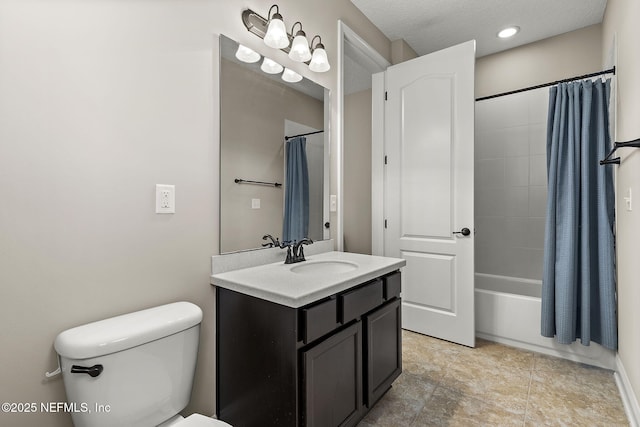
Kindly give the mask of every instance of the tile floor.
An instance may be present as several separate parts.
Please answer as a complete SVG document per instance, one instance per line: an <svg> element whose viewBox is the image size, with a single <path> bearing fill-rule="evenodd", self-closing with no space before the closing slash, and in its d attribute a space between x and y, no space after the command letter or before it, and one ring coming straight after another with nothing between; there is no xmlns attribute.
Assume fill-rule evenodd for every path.
<svg viewBox="0 0 640 427"><path fill-rule="evenodd" d="M473 349L403 330L403 372L391 389L359 424L358 427L485 426L628 426L627 420L612 371L588 366L483 340L477 340L477 347Z"/></svg>

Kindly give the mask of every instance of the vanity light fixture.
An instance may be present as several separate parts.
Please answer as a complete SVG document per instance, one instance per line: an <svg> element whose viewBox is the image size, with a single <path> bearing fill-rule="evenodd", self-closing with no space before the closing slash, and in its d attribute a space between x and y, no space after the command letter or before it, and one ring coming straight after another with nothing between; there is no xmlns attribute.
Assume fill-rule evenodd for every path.
<svg viewBox="0 0 640 427"><path fill-rule="evenodd" d="M513 26L505 28L496 34L499 38L503 38L503 39L512 37L513 36L519 32L520 28L517 26Z"/></svg>
<svg viewBox="0 0 640 427"><path fill-rule="evenodd" d="M285 81L288 82L293 83L301 81L303 77L301 75L294 71L288 68L285 68L281 78Z"/></svg>
<svg viewBox="0 0 640 427"><path fill-rule="evenodd" d="M281 49L289 46L289 38L284 24L282 15L280 15L278 6L274 4L269 10L268 15L268 21L267 30L264 39L264 43L268 46L274 48ZM275 13L271 16L271 12L275 7Z"/></svg>
<svg viewBox="0 0 640 427"><path fill-rule="evenodd" d="M330 66L325 48L319 35L314 36L310 44L308 46L306 35L302 29L302 23L298 21L292 26L292 34L298 23L300 27L294 36L286 32L282 15L280 15L278 6L274 4L269 10L267 19L259 15L251 9L245 9L242 13L242 21L248 31L263 39L266 45L286 52L292 60L299 62L304 62L309 64L309 70L316 72L324 72L329 70ZM313 45L315 38L319 39L315 47ZM271 14L275 7L275 13Z"/></svg>
<svg viewBox="0 0 640 427"><path fill-rule="evenodd" d="M276 74L281 73L284 67L278 63L274 61L269 58L265 57L260 68L264 72L268 74Z"/></svg>
<svg viewBox="0 0 640 427"><path fill-rule="evenodd" d="M293 24L292 30L292 34L294 34L294 29L298 23L300 25L300 29L296 32L291 45L291 49L289 53L289 58L297 62L305 62L310 60L312 56L306 36L305 32L302 29L302 25L300 21Z"/></svg>
<svg viewBox="0 0 640 427"><path fill-rule="evenodd" d="M246 63L254 63L260 61L261 55L249 48L241 44L239 44L236 52L235 57L239 60Z"/></svg>
<svg viewBox="0 0 640 427"><path fill-rule="evenodd" d="M321 37L317 35L312 39L312 52L313 52L311 60L309 67L310 70L316 72L325 72L329 70L330 66L326 52L324 46L321 42ZM318 42L314 48L313 43L317 36Z"/></svg>

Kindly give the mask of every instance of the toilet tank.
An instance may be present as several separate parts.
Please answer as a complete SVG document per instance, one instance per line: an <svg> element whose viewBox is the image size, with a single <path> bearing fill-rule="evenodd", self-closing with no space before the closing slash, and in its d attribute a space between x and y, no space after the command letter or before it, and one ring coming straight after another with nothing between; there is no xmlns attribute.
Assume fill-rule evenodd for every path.
<svg viewBox="0 0 640 427"><path fill-rule="evenodd" d="M190 398L197 356L202 310L197 306L187 302L178 302L115 317L84 325L64 331L57 336L54 346L59 356L68 405L75 427L156 426L177 414L186 406Z"/></svg>

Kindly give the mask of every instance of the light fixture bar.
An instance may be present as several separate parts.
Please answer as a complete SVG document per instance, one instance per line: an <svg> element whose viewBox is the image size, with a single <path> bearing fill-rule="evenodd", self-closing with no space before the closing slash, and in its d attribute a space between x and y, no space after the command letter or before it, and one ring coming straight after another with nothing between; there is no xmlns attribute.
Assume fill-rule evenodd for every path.
<svg viewBox="0 0 640 427"><path fill-rule="evenodd" d="M309 47L309 52L303 55L300 59L295 56L300 54L298 49L294 55L289 57L292 61L302 62L308 65L310 70L316 72L324 72L329 71L330 67L324 45L322 45L320 35L315 35ZM250 9L244 9L241 15L243 23L248 31L264 40L268 32L269 26L272 22ZM296 36L305 36L297 39L304 39L306 44L306 36L302 30L302 24L298 20L291 29L292 33L297 23L300 25L300 30L294 35L288 33L285 26L284 31L289 43L280 49L289 55L294 40L299 43L302 40L296 40ZM271 10L276 7L276 12L273 19L276 19L281 22L283 17L279 14L277 5L273 5L269 10L269 15L271 15ZM317 36L319 42L314 48L313 42ZM277 48L270 43L265 42L268 46ZM302 58L308 58L310 53L310 59L301 61Z"/></svg>

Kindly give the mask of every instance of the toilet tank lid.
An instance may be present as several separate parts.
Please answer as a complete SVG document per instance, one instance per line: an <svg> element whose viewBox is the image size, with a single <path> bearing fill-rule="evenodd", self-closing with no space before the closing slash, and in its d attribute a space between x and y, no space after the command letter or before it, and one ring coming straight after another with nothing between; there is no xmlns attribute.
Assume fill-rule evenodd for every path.
<svg viewBox="0 0 640 427"><path fill-rule="evenodd" d="M118 316L87 324L63 331L55 339L54 347L59 355L72 359L84 359L96 357L132 348L188 329L199 324L202 319L202 311L197 305L187 302L177 302L169 304Z"/></svg>

